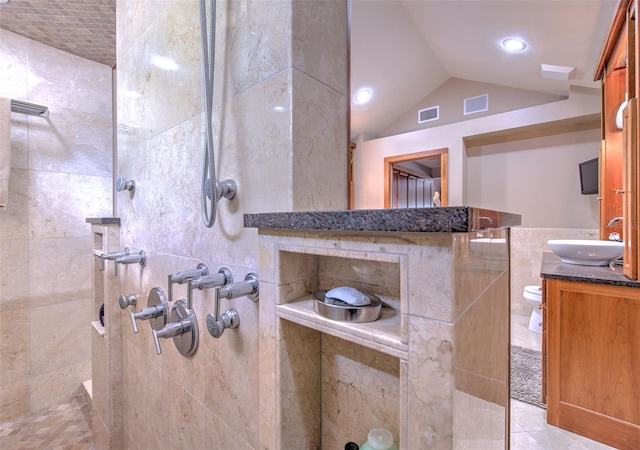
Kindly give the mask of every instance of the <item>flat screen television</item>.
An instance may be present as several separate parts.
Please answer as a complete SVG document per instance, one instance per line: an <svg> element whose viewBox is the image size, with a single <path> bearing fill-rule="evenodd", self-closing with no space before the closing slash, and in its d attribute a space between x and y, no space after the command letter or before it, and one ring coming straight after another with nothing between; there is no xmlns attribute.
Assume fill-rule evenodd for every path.
<svg viewBox="0 0 640 450"><path fill-rule="evenodd" d="M598 194L599 189L598 172L598 157L590 160L579 163L580 182L582 195Z"/></svg>

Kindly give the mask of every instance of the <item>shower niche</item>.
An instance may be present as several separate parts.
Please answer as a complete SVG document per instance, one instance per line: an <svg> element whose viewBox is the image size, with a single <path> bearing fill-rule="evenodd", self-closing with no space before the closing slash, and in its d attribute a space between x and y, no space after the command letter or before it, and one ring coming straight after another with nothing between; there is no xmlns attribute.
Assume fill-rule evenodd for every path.
<svg viewBox="0 0 640 450"><path fill-rule="evenodd" d="M509 448L508 362L509 358L509 306L508 251L498 260L493 252L470 251L470 241L478 236L478 232L458 233L345 233L324 231L259 229L261 294L260 315L260 373L275 373L274 379L261 381L260 440L263 448L342 448L348 442L365 443L368 430L381 427L390 430L399 448L459 448L479 442L490 443L491 448ZM313 309L313 292L346 285L379 297L385 303L380 320L358 323L331 320L318 315ZM494 230L493 236L501 237L508 249L508 230Z"/></svg>
<svg viewBox="0 0 640 450"><path fill-rule="evenodd" d="M400 413L400 374L404 369L407 358L406 327L402 326L401 312L402 268L399 255L365 253L356 251L342 251L283 246L279 250L280 276L292 280L288 287L279 290L275 307L280 339L287 346L282 348L279 371L281 385L296 386L292 391L288 389L281 398L283 414L280 418L281 446L292 448L343 448L346 442L364 443L370 428L385 428L392 432L395 442L399 441ZM315 312L313 293L318 290L327 290L341 286L353 287L364 293L376 295L383 303L380 319L371 322L357 323L326 319Z"/></svg>

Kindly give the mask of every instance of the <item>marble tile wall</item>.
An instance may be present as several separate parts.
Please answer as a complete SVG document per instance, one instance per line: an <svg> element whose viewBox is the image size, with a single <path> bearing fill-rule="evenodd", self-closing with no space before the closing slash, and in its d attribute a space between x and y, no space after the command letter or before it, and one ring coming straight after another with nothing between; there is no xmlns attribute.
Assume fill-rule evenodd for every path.
<svg viewBox="0 0 640 450"><path fill-rule="evenodd" d="M157 285L166 290L167 274L193 269L202 261L214 272L227 265L237 282L258 269L258 243L256 230L244 228L243 213L344 208L346 204L347 86L346 79L346 1L218 1L213 103L213 120L216 172L219 179L234 178L239 191L234 201L221 200L214 228L205 228L200 217L200 174L203 157L204 129L200 69L200 32L197 0L117 0L118 90L118 176L136 179L136 194L118 194L117 214L122 220L121 245L148 252L147 267L135 266L124 267L117 288L122 293L140 293L137 309L144 307L150 289ZM214 339L206 332L205 317L214 310L212 290L195 291L193 304L200 327L198 350L188 359L179 354L171 341L162 341L163 355L156 355L148 323L140 323L140 333L134 334L128 321L123 322L123 384L124 446L128 448L171 447L195 448L259 448L259 380L259 364L258 313L262 305L243 298L223 301L222 310L232 306L240 312L241 326ZM175 300L186 296L186 285L175 285Z"/></svg>
<svg viewBox="0 0 640 450"><path fill-rule="evenodd" d="M74 56L4 30L0 30L0 96L24 100L49 106L48 119L11 113L12 165L8 206L0 214L0 421L61 403L78 390L83 381L91 378L90 320L98 315L91 302L91 232L84 218L92 216L111 216L111 169L112 165L111 84L112 71L109 67Z"/></svg>

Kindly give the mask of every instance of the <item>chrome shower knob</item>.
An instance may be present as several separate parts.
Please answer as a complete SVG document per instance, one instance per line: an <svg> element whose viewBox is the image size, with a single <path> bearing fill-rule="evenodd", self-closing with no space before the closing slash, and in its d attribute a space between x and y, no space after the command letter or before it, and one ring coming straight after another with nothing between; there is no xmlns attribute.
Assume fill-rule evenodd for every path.
<svg viewBox="0 0 640 450"><path fill-rule="evenodd" d="M134 293L127 296L122 294L119 298L119 305L122 310L125 310L128 306L132 305L135 306L137 302L138 296L138 295Z"/></svg>
<svg viewBox="0 0 640 450"><path fill-rule="evenodd" d="M122 177L118 177L115 185L118 192L126 190L132 192L135 190L135 181L133 180L129 180L129 181Z"/></svg>

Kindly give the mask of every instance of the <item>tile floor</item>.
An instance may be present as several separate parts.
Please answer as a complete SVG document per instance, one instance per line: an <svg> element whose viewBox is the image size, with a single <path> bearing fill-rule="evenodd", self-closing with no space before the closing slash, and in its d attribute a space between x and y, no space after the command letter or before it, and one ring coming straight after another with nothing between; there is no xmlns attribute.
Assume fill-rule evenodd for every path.
<svg viewBox="0 0 640 450"><path fill-rule="evenodd" d="M91 420L91 410L82 394L71 398L68 402L53 408L36 413L28 414L6 422L0 423L0 449L5 450L32 449L87 450L93 449L93 445L90 426Z"/></svg>
<svg viewBox="0 0 640 450"><path fill-rule="evenodd" d="M511 450L557 450L561 449L582 450L603 450L613 448L556 427L546 423L546 410L515 400L511 400ZM541 336L528 330L528 317L512 315L511 343L522 347L541 350Z"/></svg>

